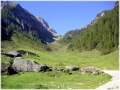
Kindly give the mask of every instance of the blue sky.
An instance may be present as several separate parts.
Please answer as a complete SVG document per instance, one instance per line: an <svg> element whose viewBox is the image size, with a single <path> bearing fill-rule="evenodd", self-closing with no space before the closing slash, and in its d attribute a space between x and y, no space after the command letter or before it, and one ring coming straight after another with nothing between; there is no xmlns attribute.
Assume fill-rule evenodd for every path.
<svg viewBox="0 0 120 90"><path fill-rule="evenodd" d="M92 20L96 17L96 15L104 10L110 10L114 7L115 3L115 1L14 1L14 3L20 4L22 7L26 9L31 13L36 16L39 16L46 20L47 22L51 27L55 29L58 34L63 35L70 30L78 29L82 28L88 24L90 24Z"/></svg>

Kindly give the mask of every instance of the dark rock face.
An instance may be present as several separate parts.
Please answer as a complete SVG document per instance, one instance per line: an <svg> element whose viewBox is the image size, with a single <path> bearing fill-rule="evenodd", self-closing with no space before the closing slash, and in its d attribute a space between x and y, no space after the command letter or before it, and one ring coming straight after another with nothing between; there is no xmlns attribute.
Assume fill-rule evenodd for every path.
<svg viewBox="0 0 120 90"><path fill-rule="evenodd" d="M8 73L9 75L18 74L18 71L16 69L9 67L8 68Z"/></svg>
<svg viewBox="0 0 120 90"><path fill-rule="evenodd" d="M22 57L19 57L15 58L13 63L12 68L14 68L19 71L26 72L34 72L45 71L49 70L47 71L51 71L50 67L49 67L46 65L40 64L34 61L27 60L20 58Z"/></svg>
<svg viewBox="0 0 120 90"><path fill-rule="evenodd" d="M91 73L93 75L97 75L101 73L103 73L102 70L96 67L92 66L87 66L83 68L81 68L82 74Z"/></svg>
<svg viewBox="0 0 120 90"><path fill-rule="evenodd" d="M79 67L77 66L65 66L65 69L73 71L79 70Z"/></svg>
<svg viewBox="0 0 120 90"><path fill-rule="evenodd" d="M17 74L19 72L17 70L8 66L6 66L2 65L1 68L1 73L7 74L10 75Z"/></svg>

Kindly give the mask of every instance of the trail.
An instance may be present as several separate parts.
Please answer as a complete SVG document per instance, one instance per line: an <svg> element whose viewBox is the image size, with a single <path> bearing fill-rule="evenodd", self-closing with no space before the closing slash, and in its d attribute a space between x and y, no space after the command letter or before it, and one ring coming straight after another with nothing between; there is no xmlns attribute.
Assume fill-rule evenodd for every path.
<svg viewBox="0 0 120 90"><path fill-rule="evenodd" d="M103 90L114 89L116 89L114 90L119 89L119 73L120 71L118 70L103 70L103 72L112 76L112 77L111 81L110 81L103 85L99 86L96 90Z"/></svg>

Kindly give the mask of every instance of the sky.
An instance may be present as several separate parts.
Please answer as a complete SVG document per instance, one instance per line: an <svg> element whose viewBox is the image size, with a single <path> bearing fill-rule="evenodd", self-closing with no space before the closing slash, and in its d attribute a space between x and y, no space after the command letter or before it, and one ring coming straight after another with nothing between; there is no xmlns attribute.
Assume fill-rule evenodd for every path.
<svg viewBox="0 0 120 90"><path fill-rule="evenodd" d="M104 10L109 10L113 9L114 5L115 5L115 1L14 1L14 3L19 4L24 8L29 11L29 12L35 16L39 16L43 18L59 35L63 35L67 32L71 30L79 29L82 28L88 24L90 24L93 19L94 21L94 19L98 13L100 13Z"/></svg>

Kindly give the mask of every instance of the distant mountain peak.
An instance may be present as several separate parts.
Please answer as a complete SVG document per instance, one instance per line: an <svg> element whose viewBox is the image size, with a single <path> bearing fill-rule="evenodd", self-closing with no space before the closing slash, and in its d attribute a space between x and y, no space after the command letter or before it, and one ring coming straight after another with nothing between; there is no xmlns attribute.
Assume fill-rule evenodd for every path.
<svg viewBox="0 0 120 90"><path fill-rule="evenodd" d="M51 27L50 27L46 21L42 18L38 16L36 16L37 19L46 29L47 30L50 32L56 37L58 36L57 32Z"/></svg>
<svg viewBox="0 0 120 90"><path fill-rule="evenodd" d="M37 20L41 23L42 23L44 27L49 28L49 26L47 22L42 18L38 16L36 16Z"/></svg>

